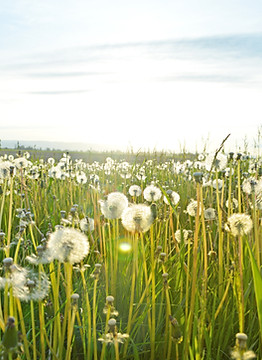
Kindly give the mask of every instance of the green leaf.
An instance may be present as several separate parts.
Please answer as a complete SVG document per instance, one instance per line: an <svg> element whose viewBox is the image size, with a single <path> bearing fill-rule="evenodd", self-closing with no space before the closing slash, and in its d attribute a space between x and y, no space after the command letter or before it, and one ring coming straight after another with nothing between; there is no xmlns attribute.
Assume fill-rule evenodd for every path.
<svg viewBox="0 0 262 360"><path fill-rule="evenodd" d="M259 322L260 330L260 335L262 332L262 277L258 268L258 266L255 259L249 244L247 240L246 243L248 249L251 265L253 278L255 293L257 308Z"/></svg>

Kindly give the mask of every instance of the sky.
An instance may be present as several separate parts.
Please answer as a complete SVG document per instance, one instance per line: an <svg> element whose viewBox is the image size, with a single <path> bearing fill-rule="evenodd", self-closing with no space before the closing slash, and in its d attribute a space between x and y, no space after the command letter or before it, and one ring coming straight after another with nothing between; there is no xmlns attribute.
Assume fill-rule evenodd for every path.
<svg viewBox="0 0 262 360"><path fill-rule="evenodd" d="M116 149L135 149L178 151L184 148L189 151L215 150L227 135L231 134L225 145L229 151L240 150L246 143L253 147L262 123L262 20L262 2L258 0L184 0L120 0L38 0L0 0L0 140L24 140L85 143L115 146Z"/></svg>

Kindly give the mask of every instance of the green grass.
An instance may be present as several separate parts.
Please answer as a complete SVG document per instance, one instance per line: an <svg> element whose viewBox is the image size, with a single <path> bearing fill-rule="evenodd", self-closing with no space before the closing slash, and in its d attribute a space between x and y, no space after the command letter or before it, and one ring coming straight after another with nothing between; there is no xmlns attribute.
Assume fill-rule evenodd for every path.
<svg viewBox="0 0 262 360"><path fill-rule="evenodd" d="M210 174L202 168L204 176L211 176L212 180L223 179L223 187L219 190L194 180L197 156L191 156L192 162L187 164L181 159L181 171L173 171L177 156L159 154L157 160L152 156L128 154L130 176L121 177L121 159L114 160L109 172L105 162L106 156L99 162L78 163L70 158L63 170L63 178L51 178L49 172L51 166L46 160L51 154L41 154L45 161L35 157L27 167L17 170L14 176L1 179L0 220L2 230L0 260L10 256L18 266L32 269L37 273L45 273L51 283L47 297L39 301L21 301L8 286L2 287L0 301L0 325L3 337L8 316L15 316L16 328L21 334L22 349L17 352L17 359L151 359L230 359L230 353L235 344L235 334L241 331L248 335L248 348L255 352L258 359L262 357L262 309L261 276L262 250L261 209L255 205L258 195L254 196L244 193L241 186L246 176L260 179L259 166L250 172L254 159L230 160L227 165L232 169L228 176L214 169ZM130 203L147 203L142 195L134 200L128 193L130 185L137 184L143 189L152 182L162 191L162 195L168 196L168 190L176 191L180 196L179 204L165 203L162 198L156 202L157 216L148 232L131 234L124 229L120 219L106 219L101 212L99 200L104 200L107 194L118 191L126 195ZM40 252L39 245L43 245L58 224L79 229L79 221L86 216L93 218L95 223L94 230L85 232L90 241L90 252L78 265L54 260L50 263L35 265L29 263L25 258ZM253 222L252 232L236 237L226 230L227 218L240 210L226 207L226 200L237 198L241 212L250 215ZM104 311L107 295L114 295L114 307L118 312L116 328L112 330L107 326L111 314ZM176 230L192 230L191 242L177 242L175 236ZM214 207L217 216L212 220L205 220L203 208ZM191 198L197 201L196 216L190 216L186 211ZM79 184L75 175L81 170L86 174L88 182ZM112 331L112 344L105 344L97 340ZM122 252L119 246L122 242L131 244L131 251ZM74 305L71 299L73 293L79 294L78 303ZM21 229L21 212L24 208L25 227ZM10 274L3 265L1 276L9 278ZM146 178L142 180L136 176L143 169ZM121 334L129 334L120 344ZM99 183L92 180L94 175L99 176ZM61 214L61 210L65 211L65 220Z"/></svg>

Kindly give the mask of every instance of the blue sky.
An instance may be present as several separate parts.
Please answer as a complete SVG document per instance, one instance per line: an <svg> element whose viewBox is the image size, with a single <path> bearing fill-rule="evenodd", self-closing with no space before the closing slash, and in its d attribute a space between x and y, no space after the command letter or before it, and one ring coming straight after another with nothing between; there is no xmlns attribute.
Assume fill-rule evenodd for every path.
<svg viewBox="0 0 262 360"><path fill-rule="evenodd" d="M228 145L233 150L242 145L245 137L251 145L261 124L262 42L262 1L164 1L157 0L145 1L91 1L87 0L49 1L16 0L8 2L0 0L0 100L1 114L0 131L2 140L44 140L109 144L124 148L131 146L135 148L178 150L185 145L188 150L201 149L206 141L210 150L217 147L227 134L231 133Z"/></svg>

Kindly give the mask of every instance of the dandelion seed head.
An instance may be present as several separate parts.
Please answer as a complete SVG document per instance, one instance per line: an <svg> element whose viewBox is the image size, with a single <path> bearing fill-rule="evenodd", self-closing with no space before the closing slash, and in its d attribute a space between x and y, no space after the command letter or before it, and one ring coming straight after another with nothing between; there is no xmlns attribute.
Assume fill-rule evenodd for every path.
<svg viewBox="0 0 262 360"><path fill-rule="evenodd" d="M131 185L129 189L129 194L132 196L140 196L142 192L142 190L140 186L136 185Z"/></svg>
<svg viewBox="0 0 262 360"><path fill-rule="evenodd" d="M177 192L173 191L172 190L170 194L169 195L168 193L169 197L170 200L173 205L177 205L178 204L180 200L180 196ZM169 205L169 201L168 200L165 195L163 198L163 199L166 204Z"/></svg>
<svg viewBox="0 0 262 360"><path fill-rule="evenodd" d="M233 236L242 236L251 232L253 225L253 224L252 220L250 216L246 214L236 213L237 214L232 214L228 219L228 223L226 229L226 230L231 232Z"/></svg>
<svg viewBox="0 0 262 360"><path fill-rule="evenodd" d="M83 184L87 183L87 178L86 174L82 171L80 172L76 175L76 179L79 184Z"/></svg>
<svg viewBox="0 0 262 360"><path fill-rule="evenodd" d="M102 214L108 219L116 219L121 218L122 212L126 209L128 205L128 201L127 197L123 194L119 192L113 192L108 195L107 200L103 201L100 200L100 205Z"/></svg>
<svg viewBox="0 0 262 360"><path fill-rule="evenodd" d="M207 220L214 220L216 217L216 212L214 208L208 208L204 210L204 218Z"/></svg>
<svg viewBox="0 0 262 360"><path fill-rule="evenodd" d="M80 225L80 229L83 231L94 231L94 219L88 217L84 217L86 218L81 219L79 225Z"/></svg>
<svg viewBox="0 0 262 360"><path fill-rule="evenodd" d="M227 162L227 156L224 155L220 153L217 154L215 159L215 155L213 152L206 157L205 164L206 170L209 171L210 171L212 167L212 165L214 170L220 171L226 168Z"/></svg>
<svg viewBox="0 0 262 360"><path fill-rule="evenodd" d="M153 185L149 185L144 189L143 194L144 198L149 202L158 201L162 197L162 193L160 189L154 185L152 184Z"/></svg>
<svg viewBox="0 0 262 360"><path fill-rule="evenodd" d="M14 297L18 298L22 301L26 301L26 302L31 300L36 301L40 301L44 299L48 295L50 283L45 273L41 272L42 273L36 273L30 270L25 269L25 276L22 281L15 285L13 279L12 281L13 293Z"/></svg>
<svg viewBox="0 0 262 360"><path fill-rule="evenodd" d="M133 232L144 232L148 231L154 220L154 215L151 208L148 206L144 204L133 204L133 205L129 207L123 212L122 217L122 223L124 227L127 231Z"/></svg>
<svg viewBox="0 0 262 360"><path fill-rule="evenodd" d="M190 230L182 229L178 229L175 233L175 238L178 243L181 243L182 239L183 236L183 240L186 245L187 245L190 240L190 239L192 235L192 231Z"/></svg>
<svg viewBox="0 0 262 360"><path fill-rule="evenodd" d="M73 228L66 228L60 227L54 232L50 234L47 244L47 252L53 259L57 259L61 262L78 263L83 260L85 256L89 253L89 243L88 239L86 235L80 231Z"/></svg>
<svg viewBox="0 0 262 360"><path fill-rule="evenodd" d="M213 180L212 185L214 189L216 189L221 190L223 186L223 180L220 179L216 180L217 179Z"/></svg>
<svg viewBox="0 0 262 360"><path fill-rule="evenodd" d="M198 204L196 200L191 199L190 203L188 205L186 210L189 215L193 217L195 217L197 213L197 210ZM199 203L199 215L201 215L201 203Z"/></svg>
<svg viewBox="0 0 262 360"><path fill-rule="evenodd" d="M231 208L235 209L238 208L238 200L234 198L232 198L231 201ZM227 200L226 202L226 206L228 209L229 204L229 200Z"/></svg>

